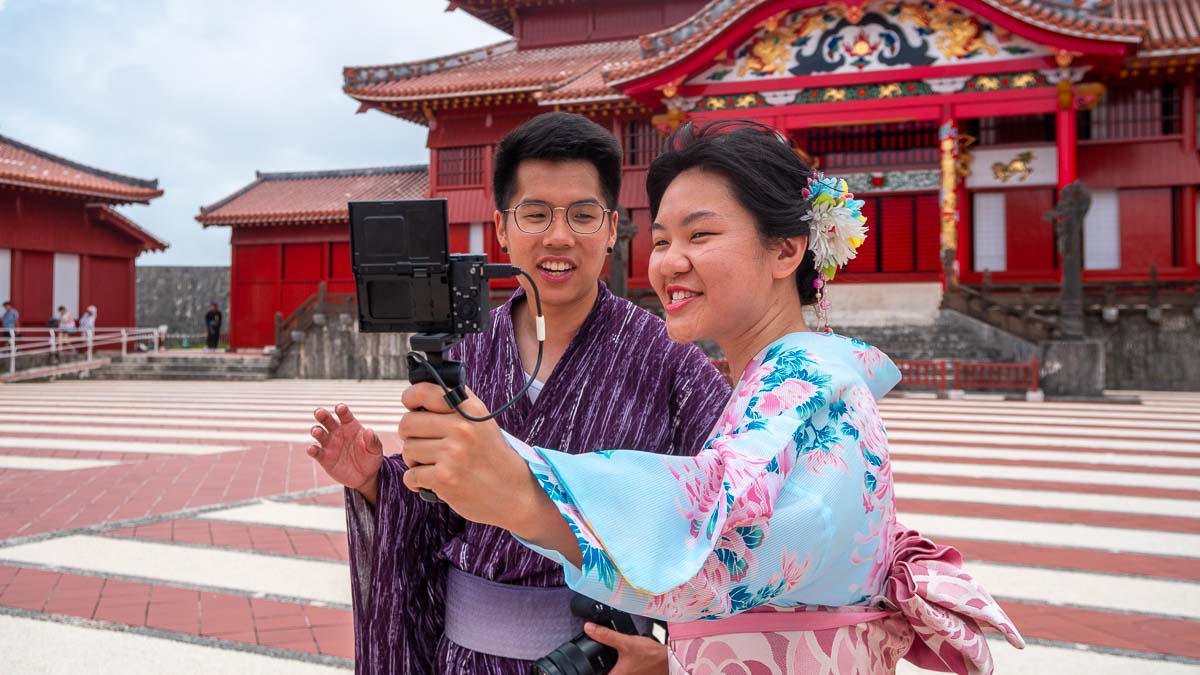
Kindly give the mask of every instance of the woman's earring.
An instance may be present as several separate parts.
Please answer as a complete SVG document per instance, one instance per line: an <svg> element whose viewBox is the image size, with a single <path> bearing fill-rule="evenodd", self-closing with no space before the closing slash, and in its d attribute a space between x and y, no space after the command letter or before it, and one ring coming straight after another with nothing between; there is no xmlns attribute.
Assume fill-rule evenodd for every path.
<svg viewBox="0 0 1200 675"><path fill-rule="evenodd" d="M607 252L608 254L612 254L614 249L612 249L614 248L610 246L608 247L607 248Z"/></svg>
<svg viewBox="0 0 1200 675"><path fill-rule="evenodd" d="M503 246L502 245L501 250L503 253L507 253L508 251L507 246Z"/></svg>

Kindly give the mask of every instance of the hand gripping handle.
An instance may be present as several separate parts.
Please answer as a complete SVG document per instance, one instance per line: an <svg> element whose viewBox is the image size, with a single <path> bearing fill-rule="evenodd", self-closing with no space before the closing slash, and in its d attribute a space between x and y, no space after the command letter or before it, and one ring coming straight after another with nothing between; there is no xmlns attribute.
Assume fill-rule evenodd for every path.
<svg viewBox="0 0 1200 675"><path fill-rule="evenodd" d="M412 355L407 356L407 361L410 383L414 384L422 382L438 382L430 368L436 368L441 380L450 390L444 397L451 407L455 407L467 399L467 393L462 383L465 378L465 372L461 362L441 359L439 355L430 354L427 361L418 360ZM432 491L421 487L419 494L421 499L430 503L445 503Z"/></svg>

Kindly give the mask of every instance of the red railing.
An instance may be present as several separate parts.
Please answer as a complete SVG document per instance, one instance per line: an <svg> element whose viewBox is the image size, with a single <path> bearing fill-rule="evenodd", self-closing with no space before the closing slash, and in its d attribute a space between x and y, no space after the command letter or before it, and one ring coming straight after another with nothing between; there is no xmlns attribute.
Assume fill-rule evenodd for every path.
<svg viewBox="0 0 1200 675"><path fill-rule="evenodd" d="M953 388L962 390L973 389L1037 391L1039 387L1039 360L1035 358L1026 363L954 362Z"/></svg>
<svg viewBox="0 0 1200 675"><path fill-rule="evenodd" d="M902 375L901 384L907 388L931 388L939 390L947 390L949 386L947 375L947 363L943 361L900 360L895 362Z"/></svg>

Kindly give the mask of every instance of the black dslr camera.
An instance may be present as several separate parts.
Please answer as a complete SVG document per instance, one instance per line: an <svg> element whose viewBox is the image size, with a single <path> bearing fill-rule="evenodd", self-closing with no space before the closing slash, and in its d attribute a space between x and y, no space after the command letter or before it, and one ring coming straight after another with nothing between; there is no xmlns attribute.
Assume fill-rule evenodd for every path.
<svg viewBox="0 0 1200 675"><path fill-rule="evenodd" d="M466 334L484 331L489 326L489 279L512 276L518 272L513 266L488 264L485 254L450 254L447 203L445 199L349 202L352 269L355 277L360 332L412 333L407 361L410 382L437 382L447 390L446 399L453 407L466 400L462 363L443 359L443 353ZM421 498L433 502L439 501L434 493L422 489Z"/></svg>
<svg viewBox="0 0 1200 675"><path fill-rule="evenodd" d="M488 325L488 283L485 275L486 255L449 254L447 203L444 199L349 202L352 267L357 286L359 325L361 332L397 332L439 334L460 338L465 334L484 331Z"/></svg>
<svg viewBox="0 0 1200 675"><path fill-rule="evenodd" d="M592 640L585 633L580 635L565 643L546 656L535 662L531 669L531 675L601 675L612 670L619 656L616 650ZM625 634L640 635L632 615L576 593L571 600L570 609L573 615Z"/></svg>

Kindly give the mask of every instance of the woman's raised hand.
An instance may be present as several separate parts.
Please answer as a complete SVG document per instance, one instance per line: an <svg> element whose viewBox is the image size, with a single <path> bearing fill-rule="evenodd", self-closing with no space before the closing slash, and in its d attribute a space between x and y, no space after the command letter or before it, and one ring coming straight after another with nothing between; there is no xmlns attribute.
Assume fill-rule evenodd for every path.
<svg viewBox="0 0 1200 675"><path fill-rule="evenodd" d="M337 482L360 492L373 505L377 494L378 474L383 458L381 441L376 433L359 422L345 404L338 404L335 408L336 416L323 408L314 410L314 417L319 424L312 427L311 434L317 443L307 448L307 454L318 462L328 475Z"/></svg>

